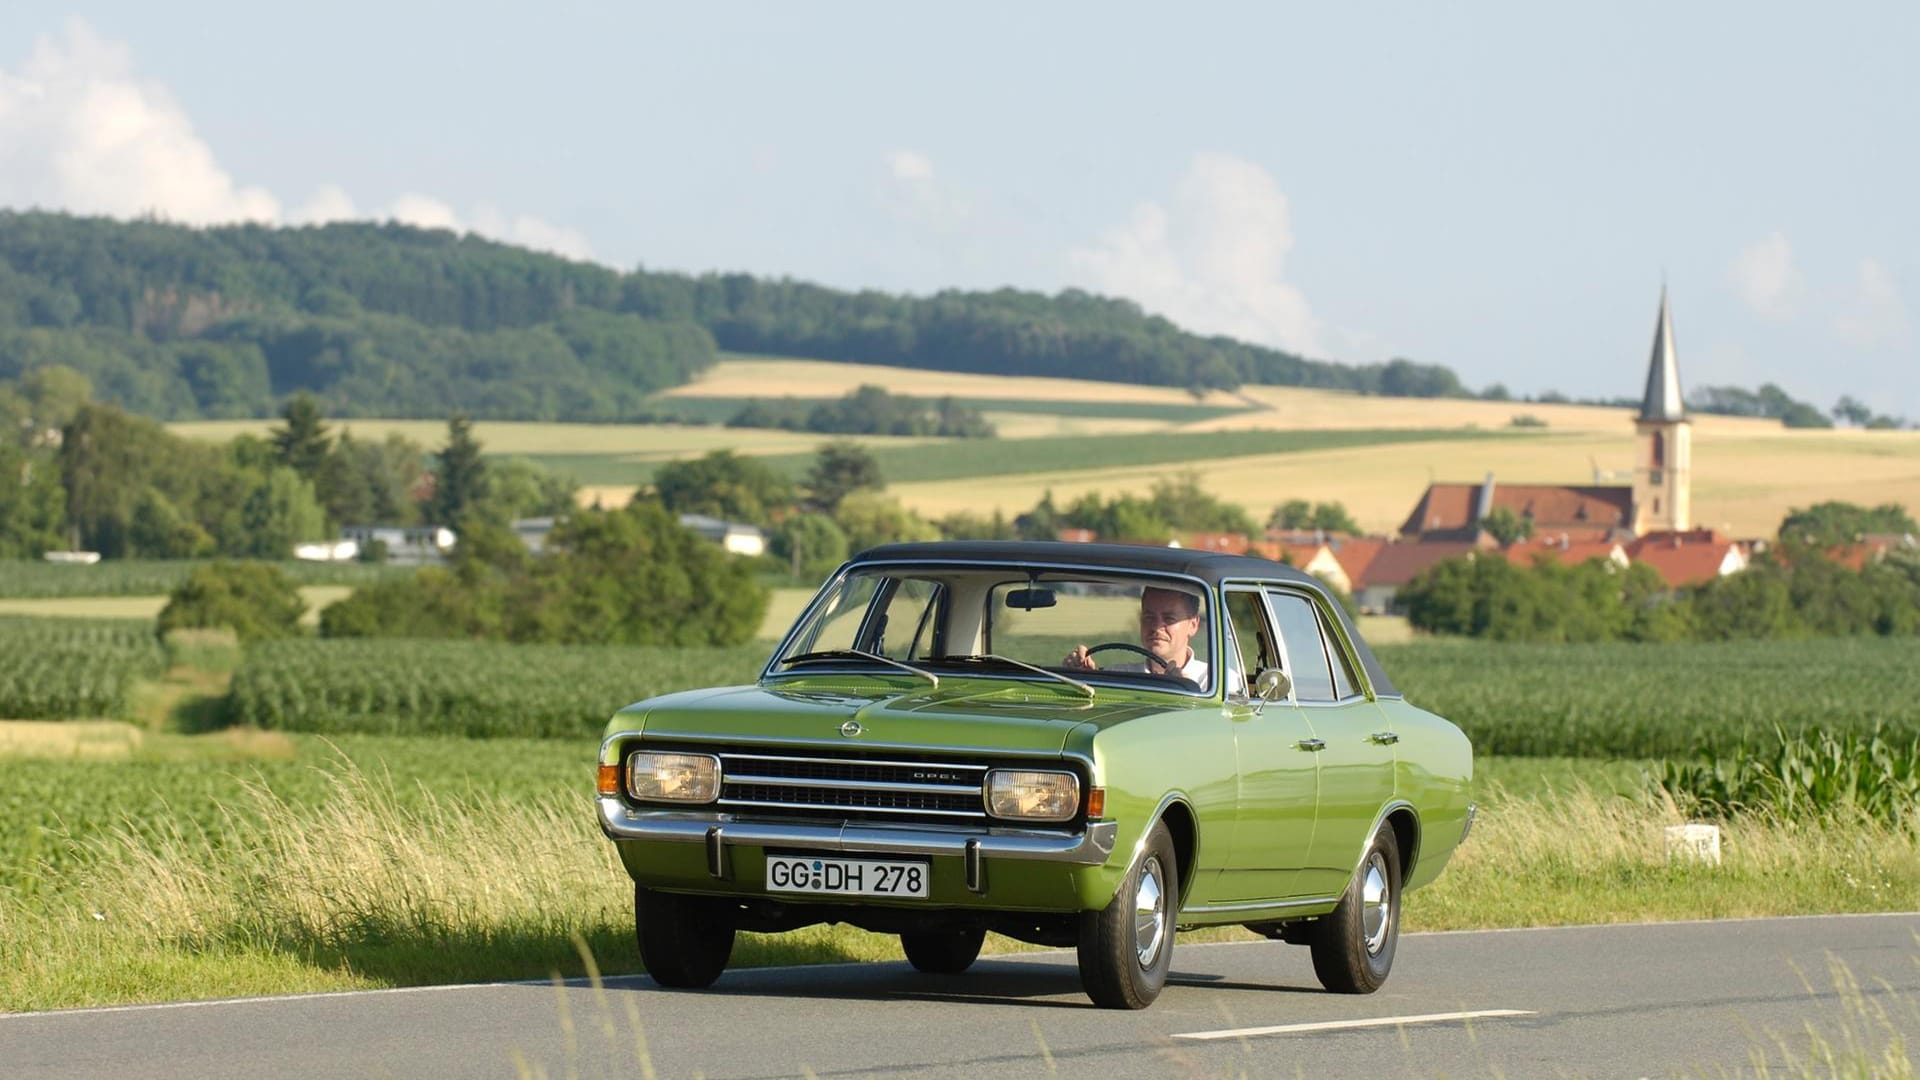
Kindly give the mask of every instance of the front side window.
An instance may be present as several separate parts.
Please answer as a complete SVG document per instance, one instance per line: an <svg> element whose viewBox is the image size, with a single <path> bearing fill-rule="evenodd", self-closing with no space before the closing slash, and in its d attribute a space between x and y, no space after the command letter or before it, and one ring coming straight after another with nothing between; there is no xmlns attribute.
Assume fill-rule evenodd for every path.
<svg viewBox="0 0 1920 1080"><path fill-rule="evenodd" d="M770 670L776 674L808 670L809 665L831 662L859 665L861 652L913 664L936 674L975 672L1028 677L1033 666L1078 680L1193 693L1211 691L1215 684L1211 619L1205 586L1187 580L1104 572L1074 572L998 565L963 567L854 567L827 586L826 601L805 616Z"/></svg>

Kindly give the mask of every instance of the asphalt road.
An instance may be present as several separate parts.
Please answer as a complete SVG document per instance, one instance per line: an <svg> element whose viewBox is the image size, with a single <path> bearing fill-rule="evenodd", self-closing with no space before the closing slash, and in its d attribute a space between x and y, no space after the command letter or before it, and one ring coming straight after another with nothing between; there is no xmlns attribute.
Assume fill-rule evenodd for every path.
<svg viewBox="0 0 1920 1080"><path fill-rule="evenodd" d="M611 980L605 987L508 984L0 1015L0 1077L513 1077L884 1075L1130 1077L1492 1077L1719 1075L1806 1054L1810 1030L1836 1045L1883 1046L1894 1033L1920 1047L1920 913L1436 934L1404 937L1389 984L1375 996L1341 997L1319 990L1304 949L1271 942L1179 946L1172 983L1153 1008L1136 1014L1096 1010L1081 996L1070 952L987 959L963 976L924 976L899 963L735 971L704 992L662 992L644 977Z"/></svg>

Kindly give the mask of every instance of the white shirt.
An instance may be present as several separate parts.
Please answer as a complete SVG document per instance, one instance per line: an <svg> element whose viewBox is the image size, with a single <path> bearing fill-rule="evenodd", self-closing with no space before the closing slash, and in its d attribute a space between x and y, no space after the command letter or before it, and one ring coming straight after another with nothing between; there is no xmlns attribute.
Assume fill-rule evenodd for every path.
<svg viewBox="0 0 1920 1080"><path fill-rule="evenodd" d="M1177 674L1192 681L1198 686L1205 687L1208 679L1209 665L1190 650L1188 662L1177 670ZM1119 672L1141 672L1155 674L1163 674L1163 670L1158 663L1149 664L1146 660L1112 665L1108 670Z"/></svg>

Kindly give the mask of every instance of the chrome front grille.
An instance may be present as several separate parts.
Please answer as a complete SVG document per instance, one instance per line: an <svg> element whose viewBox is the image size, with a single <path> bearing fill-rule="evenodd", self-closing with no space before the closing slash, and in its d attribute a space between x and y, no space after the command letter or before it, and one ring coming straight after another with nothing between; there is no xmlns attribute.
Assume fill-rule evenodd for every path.
<svg viewBox="0 0 1920 1080"><path fill-rule="evenodd" d="M949 761L919 761L816 757L763 753L721 753L722 783L719 805L738 812L766 816L881 822L968 824L986 821L982 789L989 765Z"/></svg>

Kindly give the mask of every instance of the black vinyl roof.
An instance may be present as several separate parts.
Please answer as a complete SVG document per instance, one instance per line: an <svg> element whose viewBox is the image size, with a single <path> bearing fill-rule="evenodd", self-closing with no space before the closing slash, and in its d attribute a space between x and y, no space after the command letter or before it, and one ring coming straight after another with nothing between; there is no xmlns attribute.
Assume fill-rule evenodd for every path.
<svg viewBox="0 0 1920 1080"><path fill-rule="evenodd" d="M1334 600L1324 582L1294 567L1260 557L1156 546L1103 543L1073 543L1057 541L945 541L880 545L861 551L850 561L981 561L1013 565L1056 564L1189 575L1216 587L1228 579L1282 582L1318 593L1329 601L1327 606L1341 622L1378 696L1400 696L1344 608Z"/></svg>

